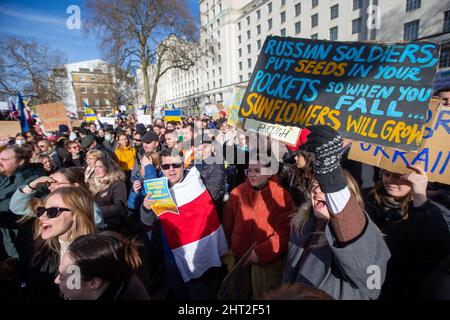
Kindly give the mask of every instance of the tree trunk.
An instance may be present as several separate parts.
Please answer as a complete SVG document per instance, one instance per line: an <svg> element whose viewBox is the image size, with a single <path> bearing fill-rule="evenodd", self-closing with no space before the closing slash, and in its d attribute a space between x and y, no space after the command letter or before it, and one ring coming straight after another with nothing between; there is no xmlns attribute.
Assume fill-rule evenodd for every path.
<svg viewBox="0 0 450 320"><path fill-rule="evenodd" d="M155 76L155 80L153 85L151 101L153 107L156 108L155 103L158 90L158 85L160 77L161 67L161 63L159 59L158 58L156 72Z"/></svg>

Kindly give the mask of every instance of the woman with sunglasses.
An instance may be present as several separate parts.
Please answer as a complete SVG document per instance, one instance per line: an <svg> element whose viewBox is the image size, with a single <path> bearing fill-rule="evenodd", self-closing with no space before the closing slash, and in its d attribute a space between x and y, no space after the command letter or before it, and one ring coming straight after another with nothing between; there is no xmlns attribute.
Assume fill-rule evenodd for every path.
<svg viewBox="0 0 450 320"><path fill-rule="evenodd" d="M426 173L418 166L411 166L409 173L401 175L387 170L382 170L382 178L366 198L366 209L372 219L385 235L385 239L392 255L388 267L386 280L383 287L382 298L387 299L410 298L416 298L421 295L420 288L426 279L450 253L450 237L449 228L443 216L450 217L449 209L427 198L427 189L428 179Z"/></svg>
<svg viewBox="0 0 450 320"><path fill-rule="evenodd" d="M36 208L36 214L38 218L35 225L35 240L32 245L31 255L26 274L25 283L21 286L26 288L30 299L36 299L40 300L51 299L57 299L60 297L57 286L53 282L57 274L59 264L70 243L80 236L96 233L93 214L93 202L90 193L85 189L78 187L61 187L53 192L43 200L42 204Z"/></svg>
<svg viewBox="0 0 450 320"><path fill-rule="evenodd" d="M17 215L30 217L34 217L35 213L30 206L30 202L43 198L50 193L62 187L80 187L88 190L88 185L84 182L83 169L74 167L72 168L64 168L48 176L42 176L18 188L12 196L9 207L10 211ZM98 205L94 203L94 211L95 223L98 228L104 228L104 223L101 211Z"/></svg>

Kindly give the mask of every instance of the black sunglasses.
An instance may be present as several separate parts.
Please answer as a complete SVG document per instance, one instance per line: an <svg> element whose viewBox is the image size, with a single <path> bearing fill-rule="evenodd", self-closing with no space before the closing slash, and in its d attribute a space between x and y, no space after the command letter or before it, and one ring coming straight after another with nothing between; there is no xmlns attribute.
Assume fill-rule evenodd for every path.
<svg viewBox="0 0 450 320"><path fill-rule="evenodd" d="M170 164L161 164L162 171L163 170L169 170L170 167L172 167L176 169L180 168L182 165L182 163L172 163Z"/></svg>
<svg viewBox="0 0 450 320"><path fill-rule="evenodd" d="M62 212L66 211L70 211L70 209L66 208L53 207L49 208L42 207L38 207L36 210L36 214L38 218L39 217L43 215L43 214L47 212L47 215L49 219L55 218L59 216Z"/></svg>

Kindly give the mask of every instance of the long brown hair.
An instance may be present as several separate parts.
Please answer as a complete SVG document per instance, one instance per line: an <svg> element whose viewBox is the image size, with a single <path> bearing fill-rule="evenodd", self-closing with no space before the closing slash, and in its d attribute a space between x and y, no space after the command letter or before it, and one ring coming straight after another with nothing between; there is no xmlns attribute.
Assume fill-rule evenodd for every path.
<svg viewBox="0 0 450 320"><path fill-rule="evenodd" d="M136 240L130 240L117 233L110 231L94 235L88 235L80 236L71 243L67 251L74 264L80 268L83 279L87 281L95 278L99 278L109 282L124 280L134 274L141 265L141 260L139 256L138 243Z"/></svg>

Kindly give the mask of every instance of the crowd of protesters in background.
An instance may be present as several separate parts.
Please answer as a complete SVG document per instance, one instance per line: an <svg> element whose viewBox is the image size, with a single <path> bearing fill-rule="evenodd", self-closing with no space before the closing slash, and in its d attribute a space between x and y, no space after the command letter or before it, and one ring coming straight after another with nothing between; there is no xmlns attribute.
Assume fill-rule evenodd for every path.
<svg viewBox="0 0 450 320"><path fill-rule="evenodd" d="M216 299L221 283L237 262L245 255L244 267L249 267L251 299L292 298L311 295L318 299L396 299L401 298L450 299L450 195L448 185L429 185L426 173L418 166L411 167L410 173L403 175L360 164L356 165L347 159L345 142L333 129L323 126L313 126L303 130L297 146L278 150L272 148L275 141L254 133L236 129L228 125L226 115L222 114L219 120L207 116L182 118L181 122L168 122L155 118L152 125L139 124L134 116L121 116L114 126L87 122L76 128L60 125L57 133L19 133L13 138L0 140L0 296L12 299L88 299L97 300L162 299ZM170 212L158 217L152 209L152 194L146 194L143 181L166 176L172 197L181 211L175 219ZM68 282L74 266L81 272L81 285L74 289Z"/></svg>

